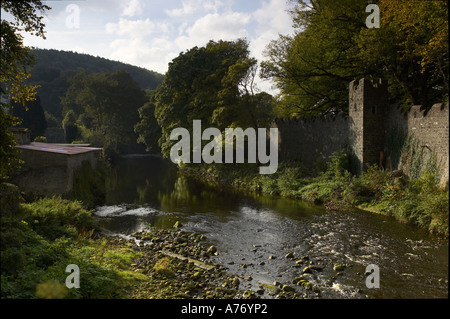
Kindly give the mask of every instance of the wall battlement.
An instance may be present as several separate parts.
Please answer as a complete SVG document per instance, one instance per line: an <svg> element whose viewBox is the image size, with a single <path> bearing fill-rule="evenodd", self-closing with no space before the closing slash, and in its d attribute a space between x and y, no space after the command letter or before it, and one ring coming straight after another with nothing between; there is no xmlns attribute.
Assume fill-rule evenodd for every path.
<svg viewBox="0 0 450 319"><path fill-rule="evenodd" d="M345 148L349 149L352 154L352 170L358 175L370 165L379 165L388 169L403 169L408 175L413 176L411 165L408 161L406 152L419 152L409 149L405 143L414 139L420 150L423 162L429 160L431 155L435 157L437 170L441 178L441 184L448 184L449 174L449 105L435 104L427 111L423 110L421 106L417 105L411 107L410 111L406 112L395 106L390 106L388 100L387 83L381 80L375 81L361 79L349 83L349 112L348 116L341 113L325 116L300 119L275 119L273 125L279 129L279 144L280 160L299 160L307 167L313 167L316 163L326 161L331 154Z"/></svg>

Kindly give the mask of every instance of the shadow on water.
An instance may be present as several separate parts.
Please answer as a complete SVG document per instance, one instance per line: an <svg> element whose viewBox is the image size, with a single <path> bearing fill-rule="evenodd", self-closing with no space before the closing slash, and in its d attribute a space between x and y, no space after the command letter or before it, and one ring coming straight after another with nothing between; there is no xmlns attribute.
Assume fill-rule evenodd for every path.
<svg viewBox="0 0 450 319"><path fill-rule="evenodd" d="M448 244L439 242L427 233L410 226L399 223L388 217L362 211L328 213L323 208L299 201L267 196L245 196L224 190L212 189L179 175L173 164L158 157L124 157L113 167L107 179L105 204L95 211L100 216L105 228L113 232L131 232L138 231L149 225L160 228L171 228L177 220L181 222L184 230L204 233L218 248L220 254L214 258L216 262L227 266L231 272L248 279L241 282L246 288L257 289L260 282L271 283L275 281L291 284L293 279L300 276L306 276L310 282L321 288L321 298L448 298ZM366 285L365 268L372 263L380 267L380 289L368 289ZM317 269L310 274L301 274L304 266L313 266ZM332 266L338 263L346 265L344 272L336 272ZM292 253L294 258L286 258L286 253ZM296 260L304 260L299 265Z"/></svg>

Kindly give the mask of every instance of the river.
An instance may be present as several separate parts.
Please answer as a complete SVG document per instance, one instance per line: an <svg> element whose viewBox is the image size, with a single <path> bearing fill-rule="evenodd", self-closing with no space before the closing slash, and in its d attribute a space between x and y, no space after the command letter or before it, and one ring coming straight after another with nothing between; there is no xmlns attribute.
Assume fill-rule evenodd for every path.
<svg viewBox="0 0 450 319"><path fill-rule="evenodd" d="M271 283L275 281L292 285L292 280L305 275L308 281L320 288L320 294L313 295L318 298L390 298L448 298L448 242L439 240L426 232L398 222L389 217L358 210L351 212L327 212L321 207L299 201L269 196L250 196L207 187L180 175L171 163L155 156L125 156L117 161L107 179L107 192L104 205L97 207L95 213L100 219L104 228L115 234L129 234L147 227L172 228L176 221L180 222L183 230L202 233L218 248L218 255L213 257L211 261L224 265L232 273L241 277L241 288L257 290L260 283ZM365 271L368 265L378 265L379 288L367 288ZM337 264L345 265L344 271L337 272L332 267ZM306 265L313 269L312 273L301 274ZM288 253L294 258L285 258ZM377 274L371 272L370 279Z"/></svg>

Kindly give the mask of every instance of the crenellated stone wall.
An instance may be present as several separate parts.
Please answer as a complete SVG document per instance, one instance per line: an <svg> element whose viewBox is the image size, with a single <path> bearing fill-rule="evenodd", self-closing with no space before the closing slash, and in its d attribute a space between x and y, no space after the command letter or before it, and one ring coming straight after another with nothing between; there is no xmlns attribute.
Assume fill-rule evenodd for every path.
<svg viewBox="0 0 450 319"><path fill-rule="evenodd" d="M273 126L279 128L279 154L280 160L299 160L307 167L314 167L316 163L326 161L331 154L344 148L348 148L352 154L352 171L358 175L370 165L377 165L392 170L401 169L410 176L415 177L418 169L423 171L432 161L439 175L442 185L448 184L449 176L449 104L436 104L426 112L419 106L413 106L409 112L404 112L397 107L389 105L387 87L385 82L363 79L349 83L349 115L337 114L331 116L309 119L278 119L274 121Z"/></svg>

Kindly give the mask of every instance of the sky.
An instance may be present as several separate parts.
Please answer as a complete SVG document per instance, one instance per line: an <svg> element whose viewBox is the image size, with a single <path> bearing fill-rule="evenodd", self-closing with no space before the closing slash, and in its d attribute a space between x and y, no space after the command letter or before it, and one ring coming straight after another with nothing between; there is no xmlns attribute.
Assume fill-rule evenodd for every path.
<svg viewBox="0 0 450 319"><path fill-rule="evenodd" d="M234 40L245 37L249 42L250 54L260 62L264 59L263 52L266 46L280 34L293 34L292 20L287 11L292 4L289 0L122 0L69 0L53 1L45 1L52 9L46 12L45 22L46 40L24 33L24 44L38 48L55 49L89 54L127 63L138 66L164 74L168 68L168 64L173 58L195 46L204 46L211 40ZM258 85L261 90L273 93L271 82L258 80Z"/></svg>

